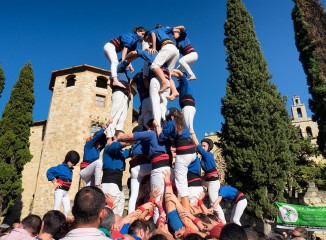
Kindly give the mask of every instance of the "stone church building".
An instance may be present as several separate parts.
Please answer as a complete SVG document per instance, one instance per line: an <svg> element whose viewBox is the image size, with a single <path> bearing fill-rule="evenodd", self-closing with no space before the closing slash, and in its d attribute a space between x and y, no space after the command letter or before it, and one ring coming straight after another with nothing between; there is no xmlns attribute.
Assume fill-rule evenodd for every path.
<svg viewBox="0 0 326 240"><path fill-rule="evenodd" d="M102 124L107 122L110 116L112 88L106 86L109 78L110 72L107 70L87 65L82 65L52 72L49 88L52 93L52 97L47 120L35 122L31 128L30 145L30 150L33 157L31 161L24 166L23 177L22 209L21 218L31 213L42 215L53 208L54 196L54 188L52 183L47 180L46 175L47 169L62 163L67 152L71 150L76 150L80 155L82 160L85 139L96 132ZM131 97L128 114L124 130L126 132L131 132L136 120L137 111L133 110L133 97ZM70 193L70 197L72 200L79 188L80 180L79 173L80 169L78 163L73 172L73 181ZM126 177L124 177L124 184L126 181ZM137 91L133 91L133 95Z"/></svg>

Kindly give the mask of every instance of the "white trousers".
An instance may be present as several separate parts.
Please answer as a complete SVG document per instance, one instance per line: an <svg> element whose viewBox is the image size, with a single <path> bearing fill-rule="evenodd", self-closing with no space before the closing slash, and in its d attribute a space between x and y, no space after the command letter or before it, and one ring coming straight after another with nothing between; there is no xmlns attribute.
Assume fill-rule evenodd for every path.
<svg viewBox="0 0 326 240"><path fill-rule="evenodd" d="M110 138L114 136L116 130L123 130L128 111L128 98L124 93L120 91L117 91L112 94L111 101L112 99L111 113L112 123L107 127L106 134L107 138Z"/></svg>
<svg viewBox="0 0 326 240"><path fill-rule="evenodd" d="M151 163L147 163L149 164L142 164L131 168L131 182L130 180L131 187L130 192L131 190L128 207L128 214L134 211L135 211L136 204L139 192L140 185L143 179L146 175L150 175L151 173L152 166Z"/></svg>
<svg viewBox="0 0 326 240"><path fill-rule="evenodd" d="M194 118L196 112L196 108L192 106L186 106L182 108L182 112L186 126L187 126L189 130L190 129L194 130L193 124Z"/></svg>
<svg viewBox="0 0 326 240"><path fill-rule="evenodd" d="M197 52L192 52L184 56L179 59L179 63L180 65L176 68L181 71L186 70L189 75L194 75L194 74L190 67L192 65L198 60L198 56Z"/></svg>
<svg viewBox="0 0 326 240"><path fill-rule="evenodd" d="M141 114L138 119L138 125L146 127L146 123L151 119L153 118L152 107L151 98L149 97L144 99L143 99L141 107Z"/></svg>
<svg viewBox="0 0 326 240"><path fill-rule="evenodd" d="M61 204L63 205L64 211L64 215L67 217L71 209L70 202L69 191L67 191L62 189L57 188L54 192L54 210L58 210L60 211Z"/></svg>
<svg viewBox="0 0 326 240"><path fill-rule="evenodd" d="M174 175L172 169L169 167L161 167L151 171L151 175L150 179L151 183L151 191L152 191L157 188L164 198L165 189L164 174L165 171L170 171L171 173L171 183ZM157 207L155 207L154 211L153 220L154 218L154 223L156 223L159 216L159 212ZM160 196L158 196L157 199L158 200Z"/></svg>
<svg viewBox="0 0 326 240"><path fill-rule="evenodd" d="M123 215L125 200L124 192L120 190L117 184L113 183L102 183L102 191L106 194L108 194L114 197L116 197L113 204L114 204L114 207L113 212L121 216Z"/></svg>
<svg viewBox="0 0 326 240"><path fill-rule="evenodd" d="M214 180L216 181L204 181L204 184L207 188L210 201L211 204L214 204L219 195L218 195L220 187L220 181L218 180ZM225 216L223 211L219 203L215 208L214 210L218 213L219 217L222 221L224 223L226 223Z"/></svg>
<svg viewBox="0 0 326 240"><path fill-rule="evenodd" d="M113 77L117 77L117 67L119 62L118 59L115 47L112 43L109 42L104 45L104 54L106 58L110 61L111 65L111 76Z"/></svg>
<svg viewBox="0 0 326 240"><path fill-rule="evenodd" d="M154 118L159 125L161 125L161 119L165 120L165 114L167 110L167 105L168 101L166 97L170 94L170 87L161 94L159 94L159 89L161 88L161 84L159 80L156 78L152 78L150 83L150 87L149 92L152 109L153 118Z"/></svg>
<svg viewBox="0 0 326 240"><path fill-rule="evenodd" d="M234 206L232 210L230 222L233 223L235 223L241 226L240 219L247 205L247 199L243 199L239 201L234 205Z"/></svg>
<svg viewBox="0 0 326 240"><path fill-rule="evenodd" d="M102 159L99 159L93 162L85 168L80 171L80 175L83 181L84 179L86 186L91 186L100 185L103 173L102 169L103 163Z"/></svg>
<svg viewBox="0 0 326 240"><path fill-rule="evenodd" d="M174 44L166 44L159 50L158 54L155 58L150 68L153 69L158 67L162 67L165 63L170 73L171 73L175 66L179 58L179 51Z"/></svg>
<svg viewBox="0 0 326 240"><path fill-rule="evenodd" d="M201 186L190 186L192 187L188 187L189 197L188 195L190 204L196 204L194 203L198 202L198 200L200 196L203 191L203 187Z"/></svg>
<svg viewBox="0 0 326 240"><path fill-rule="evenodd" d="M181 155L177 154L175 160L175 165L174 169L175 177L175 182L179 197L185 197L189 196L188 185L187 177L188 167L196 158L196 153L191 153L193 154L183 154Z"/></svg>

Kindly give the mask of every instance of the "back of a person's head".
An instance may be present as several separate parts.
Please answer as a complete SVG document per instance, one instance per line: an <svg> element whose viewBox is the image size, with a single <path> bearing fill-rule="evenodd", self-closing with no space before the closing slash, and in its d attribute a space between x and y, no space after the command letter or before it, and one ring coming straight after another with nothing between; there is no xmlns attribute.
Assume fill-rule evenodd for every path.
<svg viewBox="0 0 326 240"><path fill-rule="evenodd" d="M258 240L260 239L259 236L258 232L250 227L248 228L244 228L245 232L247 236L248 240Z"/></svg>
<svg viewBox="0 0 326 240"><path fill-rule="evenodd" d="M182 239L187 240L203 240L206 238L203 238L199 235L195 233L191 233L189 234L185 237Z"/></svg>
<svg viewBox="0 0 326 240"><path fill-rule="evenodd" d="M76 195L74 200L74 204L72 210L73 215L77 224L81 224L94 223L98 218L100 213L104 208L106 203L104 194L99 188L92 186L88 186L79 190Z"/></svg>
<svg viewBox="0 0 326 240"><path fill-rule="evenodd" d="M202 222L210 224L211 222L210 218L205 214L203 213L199 213L195 214L195 217L199 218Z"/></svg>
<svg viewBox="0 0 326 240"><path fill-rule="evenodd" d="M162 234L157 234L153 235L153 236L148 239L150 240L169 240Z"/></svg>
<svg viewBox="0 0 326 240"><path fill-rule="evenodd" d="M78 154L79 153L73 150L72 150L70 151L66 154L64 162L66 162L64 163L70 162L75 165L79 162L80 158L80 155Z"/></svg>
<svg viewBox="0 0 326 240"><path fill-rule="evenodd" d="M65 215L61 212L57 210L49 210L43 217L43 221L44 225L43 229L43 233L47 233L52 235L54 237L52 238L58 239L62 237L65 231L66 225L66 219Z"/></svg>
<svg viewBox="0 0 326 240"><path fill-rule="evenodd" d="M130 226L128 232L128 234L133 234L137 235L138 231L143 230L145 233L148 229L148 227L146 223L144 222L146 221L140 220L135 220Z"/></svg>
<svg viewBox="0 0 326 240"><path fill-rule="evenodd" d="M150 220L145 221L145 222L147 225L150 233L153 233L156 229L156 228L153 218L148 219Z"/></svg>
<svg viewBox="0 0 326 240"><path fill-rule="evenodd" d="M219 240L246 240L248 239L246 234L243 228L240 226L234 223L228 223L230 224L226 224L222 229Z"/></svg>
<svg viewBox="0 0 326 240"><path fill-rule="evenodd" d="M31 214L29 215L23 219L21 223L22 223L24 229L30 233L30 234L34 236L38 234L39 234L41 227L42 222L41 218L37 215L33 214Z"/></svg>
<svg viewBox="0 0 326 240"><path fill-rule="evenodd" d="M307 238L307 230L305 228L301 227L298 227L294 228L292 232L292 236L293 238L298 237Z"/></svg>
<svg viewBox="0 0 326 240"><path fill-rule="evenodd" d="M114 222L114 214L113 210L107 207L105 207L105 213L104 217L103 217L99 227L102 228L104 228L108 230L109 231L110 231L112 226Z"/></svg>

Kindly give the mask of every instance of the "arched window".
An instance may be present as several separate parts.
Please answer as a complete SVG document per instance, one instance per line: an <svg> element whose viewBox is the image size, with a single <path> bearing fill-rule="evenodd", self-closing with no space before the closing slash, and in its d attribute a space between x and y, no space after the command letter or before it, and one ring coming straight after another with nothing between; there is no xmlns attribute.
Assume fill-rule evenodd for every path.
<svg viewBox="0 0 326 240"><path fill-rule="evenodd" d="M66 77L67 83L66 82L66 87L68 87L75 86L76 78L75 80L76 76L74 75L70 75Z"/></svg>
<svg viewBox="0 0 326 240"><path fill-rule="evenodd" d="M303 138L302 129L299 129L298 137L301 138Z"/></svg>
<svg viewBox="0 0 326 240"><path fill-rule="evenodd" d="M96 87L101 88L107 89L107 81L109 80L104 77L100 76L98 77L97 78L96 83Z"/></svg>
<svg viewBox="0 0 326 240"><path fill-rule="evenodd" d="M295 99L295 102L297 106L299 103L298 99Z"/></svg>
<svg viewBox="0 0 326 240"><path fill-rule="evenodd" d="M94 123L90 128L90 135L93 136L99 129L100 131L101 126L100 123Z"/></svg>
<svg viewBox="0 0 326 240"><path fill-rule="evenodd" d="M306 132L308 137L313 137L312 131L311 127L307 126L309 127L306 127Z"/></svg>
<svg viewBox="0 0 326 240"><path fill-rule="evenodd" d="M297 110L298 118L302 118L302 113L301 108L297 108Z"/></svg>

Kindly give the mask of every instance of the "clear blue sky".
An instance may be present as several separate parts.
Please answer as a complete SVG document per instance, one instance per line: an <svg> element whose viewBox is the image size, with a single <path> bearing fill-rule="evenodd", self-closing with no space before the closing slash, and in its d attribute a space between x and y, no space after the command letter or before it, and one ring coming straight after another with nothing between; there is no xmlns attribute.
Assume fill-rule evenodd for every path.
<svg viewBox="0 0 326 240"><path fill-rule="evenodd" d="M197 110L194 123L195 130L198 136L203 137L204 133L219 131L224 120L220 113L221 99L225 94L225 86L228 73L226 69L224 39L224 22L226 18L226 0L190 1L175 1L167 0L162 2L154 1L113 1L103 0L91 1L81 0L33 1L11 0L1 2L0 15L0 63L4 70L6 78L6 84L0 103L0 111L2 111L9 98L11 89L18 78L19 72L23 65L29 61L33 64L35 79L35 91L36 101L33 115L34 121L47 119L52 93L48 89L50 79L52 71L84 64L109 69L110 65L103 55L103 46L110 39L131 31L134 26L143 26L147 28L152 28L158 23L169 26L184 25L187 29L190 38L200 57L193 67L197 80L192 82ZM269 72L273 75L272 82L276 84L282 95L288 96L287 107L290 113L292 95L299 95L302 102L308 105L309 97L306 81L295 45L293 25L291 15L294 4L292 0L281 0L265 1L244 0L245 5L253 17L256 32L263 52L269 66ZM179 102L173 101L168 106L177 106ZM326 0L321 0L325 7Z"/></svg>

